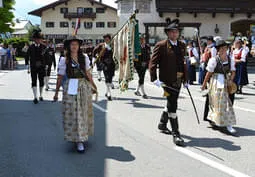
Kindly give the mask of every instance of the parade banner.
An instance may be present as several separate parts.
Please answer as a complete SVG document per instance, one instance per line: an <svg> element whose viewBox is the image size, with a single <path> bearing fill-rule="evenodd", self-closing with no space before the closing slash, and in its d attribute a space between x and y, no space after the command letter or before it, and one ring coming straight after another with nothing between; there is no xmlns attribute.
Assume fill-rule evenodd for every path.
<svg viewBox="0 0 255 177"><path fill-rule="evenodd" d="M113 45L114 50L113 57L119 71L119 77L120 91L124 91L128 89L128 83L133 80L134 70L134 61L138 56L141 52L141 50L139 40L139 29L138 22L135 18L134 14L127 22L119 31L113 38Z"/></svg>

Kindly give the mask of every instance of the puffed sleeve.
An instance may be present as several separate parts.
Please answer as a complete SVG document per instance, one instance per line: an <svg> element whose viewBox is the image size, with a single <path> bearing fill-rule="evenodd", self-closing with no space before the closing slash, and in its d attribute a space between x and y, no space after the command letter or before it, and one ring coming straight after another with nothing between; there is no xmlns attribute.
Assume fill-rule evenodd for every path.
<svg viewBox="0 0 255 177"><path fill-rule="evenodd" d="M217 53L217 51L215 47L212 47L211 50L211 55L212 57L216 57Z"/></svg>
<svg viewBox="0 0 255 177"><path fill-rule="evenodd" d="M90 68L90 62L89 58L87 54L85 54L85 65L86 63L85 68L87 72Z"/></svg>
<svg viewBox="0 0 255 177"><path fill-rule="evenodd" d="M61 57L58 64L58 75L60 75L64 76L66 73L66 62L64 61L66 61L64 57Z"/></svg>
<svg viewBox="0 0 255 177"><path fill-rule="evenodd" d="M232 71L236 71L235 62L234 58L231 58L230 61L231 62L230 69Z"/></svg>
<svg viewBox="0 0 255 177"><path fill-rule="evenodd" d="M241 59L239 59L243 62L246 62L246 58L248 54L247 49L243 49L241 55Z"/></svg>
<svg viewBox="0 0 255 177"><path fill-rule="evenodd" d="M211 58L210 60L209 58L208 64L206 68L207 71L213 73L217 65L217 63L216 58Z"/></svg>

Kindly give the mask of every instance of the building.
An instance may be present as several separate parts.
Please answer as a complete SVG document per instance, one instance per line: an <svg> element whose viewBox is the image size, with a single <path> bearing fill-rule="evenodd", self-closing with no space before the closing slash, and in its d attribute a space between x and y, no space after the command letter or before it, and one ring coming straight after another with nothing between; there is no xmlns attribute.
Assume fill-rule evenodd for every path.
<svg viewBox="0 0 255 177"><path fill-rule="evenodd" d="M178 18L179 19L184 30L181 32L186 36L191 37L195 35L195 29L199 29L200 36L211 35L221 36L225 39L230 36L231 32L235 33L240 32L244 35L246 35L247 31L252 31L252 27L254 31L255 36L255 1L247 0L223 0L225 1L217 0L210 1L200 0L137 0L117 0L118 6L118 14L121 26L125 22L134 11L136 9L140 10L136 17L140 23L140 31L147 34L148 39L147 40L153 43L165 37L163 29L165 25L165 20L168 16L172 19Z"/></svg>
<svg viewBox="0 0 255 177"><path fill-rule="evenodd" d="M28 20L15 19L17 20L14 22L14 26L11 26L11 28L15 31L11 34L12 36L13 37L27 37L29 28L31 28L33 26L31 22Z"/></svg>
<svg viewBox="0 0 255 177"><path fill-rule="evenodd" d="M86 40L92 40L94 44L102 41L102 36L107 33L113 34L117 31L118 27L118 22L117 9L102 3L102 1L88 0L59 0L28 13L30 14L41 17L41 26L42 32L46 37L46 38L55 40L56 43L62 42L67 36L72 34L74 29L77 17L81 19L80 27L77 34Z"/></svg>

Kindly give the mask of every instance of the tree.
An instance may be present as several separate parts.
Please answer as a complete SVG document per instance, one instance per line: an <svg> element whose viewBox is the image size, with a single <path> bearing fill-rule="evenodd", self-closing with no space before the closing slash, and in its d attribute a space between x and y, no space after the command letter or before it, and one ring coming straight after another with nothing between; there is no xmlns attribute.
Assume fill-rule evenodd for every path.
<svg viewBox="0 0 255 177"><path fill-rule="evenodd" d="M12 11L14 9L13 7L15 4L15 0L3 0L3 8L0 8L0 31L1 33L6 32L10 32L14 31L10 28L10 24L14 23L13 22L14 15Z"/></svg>
<svg viewBox="0 0 255 177"><path fill-rule="evenodd" d="M36 26L32 26L28 29L28 33L27 38L30 40L32 40L32 34L34 30L40 30L39 26L35 25Z"/></svg>

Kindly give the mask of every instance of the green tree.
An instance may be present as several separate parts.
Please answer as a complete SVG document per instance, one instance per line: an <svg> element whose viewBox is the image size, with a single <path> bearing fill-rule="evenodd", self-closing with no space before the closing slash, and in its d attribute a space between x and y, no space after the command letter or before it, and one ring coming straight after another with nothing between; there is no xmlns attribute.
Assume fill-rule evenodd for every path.
<svg viewBox="0 0 255 177"><path fill-rule="evenodd" d="M28 29L28 33L27 38L30 40L32 40L32 34L34 30L40 30L39 26L32 26Z"/></svg>
<svg viewBox="0 0 255 177"><path fill-rule="evenodd" d="M14 23L13 22L14 15L12 11L14 9L13 7L15 4L15 0L3 0L3 8L0 8L0 32L10 32L14 31L10 28L10 23Z"/></svg>

